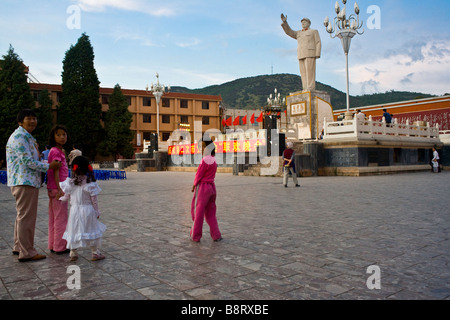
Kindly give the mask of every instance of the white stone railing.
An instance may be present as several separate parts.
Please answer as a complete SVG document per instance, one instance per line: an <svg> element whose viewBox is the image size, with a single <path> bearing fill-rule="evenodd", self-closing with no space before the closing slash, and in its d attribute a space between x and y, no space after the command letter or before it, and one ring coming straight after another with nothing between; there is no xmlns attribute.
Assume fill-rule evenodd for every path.
<svg viewBox="0 0 450 320"><path fill-rule="evenodd" d="M450 130L439 131L440 136L440 140L445 144L450 144Z"/></svg>
<svg viewBox="0 0 450 320"><path fill-rule="evenodd" d="M413 124L409 124L408 119L405 124L399 123L394 118L394 123L388 124L385 121L384 116L382 121L373 121L371 116L366 120L344 120L336 122L327 122L324 119L324 140L329 139L355 138L363 140L398 140L428 142L439 142L439 128L437 124L434 128L428 123L418 122Z"/></svg>

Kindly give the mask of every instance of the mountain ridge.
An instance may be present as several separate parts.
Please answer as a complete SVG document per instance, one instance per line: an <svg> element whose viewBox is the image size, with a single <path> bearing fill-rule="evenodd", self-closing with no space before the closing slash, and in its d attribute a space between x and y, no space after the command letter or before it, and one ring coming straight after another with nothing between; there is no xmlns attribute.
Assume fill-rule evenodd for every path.
<svg viewBox="0 0 450 320"><path fill-rule="evenodd" d="M231 109L259 109L265 106L269 95L274 93L275 88L283 97L287 96L291 93L301 91L301 77L293 74L274 74L272 75L262 75L237 79L218 85L213 85L198 89L190 89L185 87L177 86L171 88L172 92L203 94L214 95L220 95L226 108ZM384 93L379 93L356 96L350 95L350 107L355 108L365 106L389 103L431 97L436 96L434 95L416 92L398 91L391 90ZM346 109L346 93L320 82L316 82L316 89L319 91L324 91L329 93L333 110L337 110Z"/></svg>

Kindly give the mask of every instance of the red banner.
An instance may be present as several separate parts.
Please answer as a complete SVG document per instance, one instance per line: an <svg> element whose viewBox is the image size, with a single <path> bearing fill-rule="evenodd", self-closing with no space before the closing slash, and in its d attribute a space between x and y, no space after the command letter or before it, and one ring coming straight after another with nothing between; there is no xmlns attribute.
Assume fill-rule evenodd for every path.
<svg viewBox="0 0 450 320"><path fill-rule="evenodd" d="M265 139L257 139L255 140L247 140L225 141L220 141L214 142L216 148L215 153L228 153L251 152L256 152L259 145L265 145ZM177 145L169 146L168 151L168 155L181 155L200 154L197 144L192 144L188 145Z"/></svg>

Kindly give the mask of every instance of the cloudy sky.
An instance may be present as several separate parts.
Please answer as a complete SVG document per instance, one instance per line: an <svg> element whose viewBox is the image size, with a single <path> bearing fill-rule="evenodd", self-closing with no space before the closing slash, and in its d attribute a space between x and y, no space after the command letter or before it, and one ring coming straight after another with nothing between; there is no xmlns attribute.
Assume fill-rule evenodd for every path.
<svg viewBox="0 0 450 320"><path fill-rule="evenodd" d="M296 52L297 42L286 35L281 28L280 13L286 14L292 29L299 30L303 16L311 19L313 29L318 29L322 40L322 56L317 62L317 80L346 92L345 58L339 38L330 38L323 24L325 16L335 17L335 0L164 0L0 0L0 55L6 55L10 44L30 69L31 74L42 83L61 84L62 60L66 52L84 32L89 36L95 52L95 65L102 87L112 87L118 83L125 89L144 89L147 84L156 81L155 73L159 72L161 82L166 85L183 86L193 89L258 75L282 73L299 74ZM362 0L357 2L361 11L360 16L364 24L364 34L355 36L352 41L349 58L350 74L350 94L356 95L394 90L411 91L441 95L450 91L450 31L449 24L450 0ZM354 1L348 1L346 14L353 13Z"/></svg>

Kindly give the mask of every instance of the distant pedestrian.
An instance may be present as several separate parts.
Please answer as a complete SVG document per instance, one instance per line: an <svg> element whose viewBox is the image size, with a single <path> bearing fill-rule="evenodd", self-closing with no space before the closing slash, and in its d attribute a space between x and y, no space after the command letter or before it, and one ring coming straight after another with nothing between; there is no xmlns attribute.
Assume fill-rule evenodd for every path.
<svg viewBox="0 0 450 320"><path fill-rule="evenodd" d="M48 157L51 147L50 145L46 145L45 148L45 149L41 154L41 161L46 162L48 162Z"/></svg>
<svg viewBox="0 0 450 320"><path fill-rule="evenodd" d="M289 173L291 173L295 184L295 187L301 187L298 183L297 175L296 172L294 159L295 155L295 153L293 149L293 143L291 142L287 142L287 148L284 150L283 155L283 183L285 187L287 187L288 181L288 177Z"/></svg>
<svg viewBox="0 0 450 320"><path fill-rule="evenodd" d="M385 121L388 126L390 126L391 122L392 122L392 118L391 114L387 112L387 109L383 109L383 116L385 119Z"/></svg>
<svg viewBox="0 0 450 320"><path fill-rule="evenodd" d="M48 163L48 156L51 148L50 145L46 145L45 148L45 150L41 153L40 158L42 162L44 162ZM47 173L42 172L41 174L42 186L47 180Z"/></svg>
<svg viewBox="0 0 450 320"><path fill-rule="evenodd" d="M71 166L74 159L79 156L82 156L82 152L79 147L78 145L74 145L73 144L72 149L68 156L69 162L69 166Z"/></svg>
<svg viewBox="0 0 450 320"><path fill-rule="evenodd" d="M432 172L441 172L440 163L440 159L439 154L436 148L437 147L433 147L432 149L433 153L432 164Z"/></svg>
<svg viewBox="0 0 450 320"><path fill-rule="evenodd" d="M323 128L319 137L319 140L322 140L324 137L324 130Z"/></svg>
<svg viewBox="0 0 450 320"><path fill-rule="evenodd" d="M96 181L93 170L86 157L80 156L73 160L73 174L72 178L64 180L60 185L65 194L60 200L66 201L70 199L71 206L67 226L65 231L63 237L67 242L67 248L70 249L70 261L76 261L78 257L77 249L90 247L92 256L91 260L94 261L105 259L105 256L98 250L100 249L102 236L106 229L106 226L98 220L100 216L97 195L102 191Z"/></svg>
<svg viewBox="0 0 450 320"><path fill-rule="evenodd" d="M192 188L194 194L191 205L191 213L193 224L190 233L191 240L195 242L199 242L202 236L203 221L205 219L209 226L211 238L215 241L221 241L222 237L219 228L216 215L216 191L215 182L214 182L217 169L217 164L215 156L215 152L214 137L205 136L201 141L202 145L203 157L197 170Z"/></svg>
<svg viewBox="0 0 450 320"><path fill-rule="evenodd" d="M356 115L355 114L355 119L359 121L364 121L365 119L365 114L361 112L362 111L358 109Z"/></svg>

